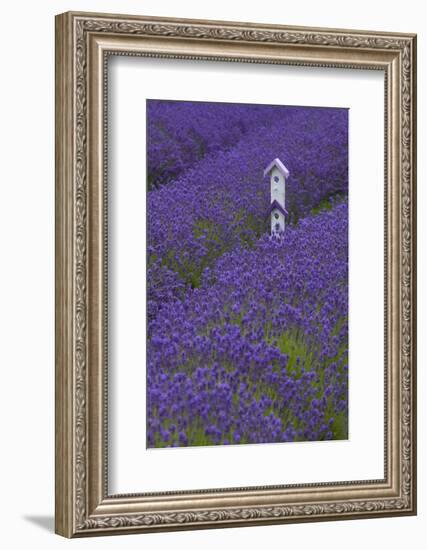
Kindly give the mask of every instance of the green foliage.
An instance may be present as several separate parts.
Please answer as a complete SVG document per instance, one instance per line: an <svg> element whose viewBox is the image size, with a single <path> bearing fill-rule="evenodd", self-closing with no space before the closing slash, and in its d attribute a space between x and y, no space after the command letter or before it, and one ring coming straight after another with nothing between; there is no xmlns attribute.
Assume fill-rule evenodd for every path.
<svg viewBox="0 0 427 550"><path fill-rule="evenodd" d="M313 214L317 214L322 211L327 210L331 210L333 205L331 203L329 198L328 198L320 201L320 202L316 207L312 208L311 213Z"/></svg>
<svg viewBox="0 0 427 550"><path fill-rule="evenodd" d="M334 420L332 426L333 440L344 440L348 439L348 414L343 412L334 415Z"/></svg>

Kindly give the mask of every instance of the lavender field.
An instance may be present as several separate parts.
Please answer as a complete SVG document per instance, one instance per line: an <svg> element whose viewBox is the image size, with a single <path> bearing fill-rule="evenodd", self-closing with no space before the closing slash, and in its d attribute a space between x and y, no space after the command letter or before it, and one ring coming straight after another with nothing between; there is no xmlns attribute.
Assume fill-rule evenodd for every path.
<svg viewBox="0 0 427 550"><path fill-rule="evenodd" d="M348 110L342 109L160 101L148 100L147 107L147 447L160 447L331 440L348 438ZM270 182L262 171L278 156L291 173L286 183L286 228L283 234L271 235L268 214L270 203Z"/></svg>

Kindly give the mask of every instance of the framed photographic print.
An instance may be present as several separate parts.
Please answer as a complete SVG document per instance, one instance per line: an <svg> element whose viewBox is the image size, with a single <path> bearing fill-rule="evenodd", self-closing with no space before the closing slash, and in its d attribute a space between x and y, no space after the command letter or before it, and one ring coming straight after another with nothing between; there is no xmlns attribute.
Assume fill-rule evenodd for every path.
<svg viewBox="0 0 427 550"><path fill-rule="evenodd" d="M69 12L56 17L56 533L68 537L406 515L416 514L416 231L416 125L416 36L409 34L325 29Z"/></svg>

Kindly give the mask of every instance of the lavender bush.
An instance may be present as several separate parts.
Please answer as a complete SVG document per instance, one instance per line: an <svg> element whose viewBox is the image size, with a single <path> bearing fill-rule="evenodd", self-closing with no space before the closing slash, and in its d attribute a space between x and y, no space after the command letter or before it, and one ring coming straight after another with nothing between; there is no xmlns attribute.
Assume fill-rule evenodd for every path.
<svg viewBox="0 0 427 550"><path fill-rule="evenodd" d="M148 108L148 240L147 446L152 447L342 439L347 437L348 394L348 238L347 111L339 109L272 107L166 102L153 102ZM287 184L286 206L289 213L285 234L271 238L268 230L269 182L262 177L264 167L275 157L280 157L292 173ZM165 176L165 162L168 158L173 169Z"/></svg>
<svg viewBox="0 0 427 550"><path fill-rule="evenodd" d="M271 106L241 105L231 105L227 104L147 100L147 173L148 189L157 188L175 178L207 155L215 151L230 149L247 132L257 128L270 125L275 115L276 109Z"/></svg>

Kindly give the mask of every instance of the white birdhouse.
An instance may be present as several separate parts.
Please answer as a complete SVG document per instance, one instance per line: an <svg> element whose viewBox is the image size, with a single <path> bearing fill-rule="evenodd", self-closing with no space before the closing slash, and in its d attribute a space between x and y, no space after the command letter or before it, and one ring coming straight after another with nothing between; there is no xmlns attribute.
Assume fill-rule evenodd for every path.
<svg viewBox="0 0 427 550"><path fill-rule="evenodd" d="M281 161L277 158L275 158L264 171L264 176L270 174L271 203L268 213L271 218L271 233L273 234L283 232L285 229L285 216L288 214L285 207L285 200L286 180L289 176L289 171Z"/></svg>

